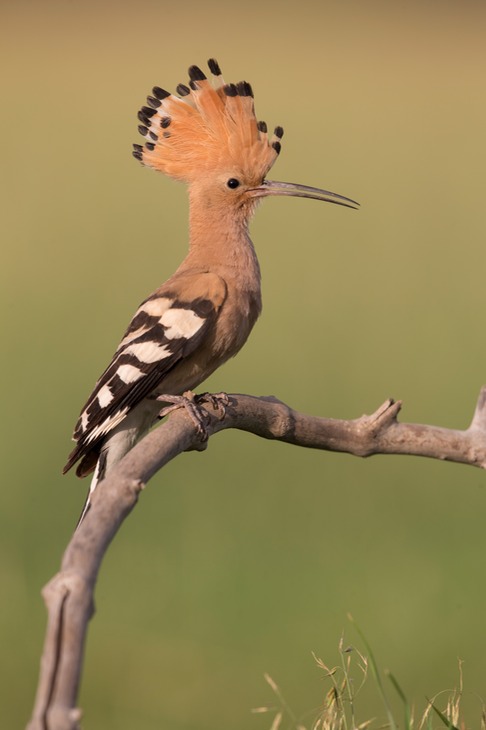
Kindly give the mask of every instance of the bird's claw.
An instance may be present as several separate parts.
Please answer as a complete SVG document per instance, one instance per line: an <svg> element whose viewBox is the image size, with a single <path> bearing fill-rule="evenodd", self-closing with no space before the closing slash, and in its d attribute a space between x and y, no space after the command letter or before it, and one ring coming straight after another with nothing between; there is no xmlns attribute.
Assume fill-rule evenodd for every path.
<svg viewBox="0 0 486 730"><path fill-rule="evenodd" d="M230 400L226 393L219 393L215 394L207 393L196 395L191 391L187 391L180 395L169 395L165 394L156 396L155 400L171 404L161 409L159 413L159 418L163 418L170 413L181 408L184 408L195 426L197 434L203 442L207 441L209 435L207 431L206 425L209 419L208 413L202 406L203 403L208 403L217 411L220 421L224 418L226 411L226 406L230 404Z"/></svg>
<svg viewBox="0 0 486 730"><path fill-rule="evenodd" d="M171 404L161 409L159 413L159 418L162 418L174 411L183 408L189 416L195 427L197 434L203 442L208 439L206 424L208 417L202 408L200 408L196 401L196 395L191 391L187 391L180 395L173 395L163 394L156 397L155 400Z"/></svg>
<svg viewBox="0 0 486 730"><path fill-rule="evenodd" d="M207 392L196 396L198 403L204 403L206 402L210 404L218 414L219 420L223 420L226 414L226 409L230 404L230 399L226 392L214 393Z"/></svg>

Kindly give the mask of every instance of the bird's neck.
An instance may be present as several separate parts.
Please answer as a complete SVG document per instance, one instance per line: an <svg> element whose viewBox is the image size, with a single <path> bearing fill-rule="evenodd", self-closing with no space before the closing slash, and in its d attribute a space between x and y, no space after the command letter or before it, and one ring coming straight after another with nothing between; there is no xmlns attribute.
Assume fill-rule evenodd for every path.
<svg viewBox="0 0 486 730"><path fill-rule="evenodd" d="M248 222L245 216L235 216L233 211L219 208L214 208L198 200L193 200L191 195L189 228L190 232L190 249L185 263L191 267L197 266L217 273L225 278L229 276L237 279L244 288L260 292L260 270L257 257L248 230Z"/></svg>

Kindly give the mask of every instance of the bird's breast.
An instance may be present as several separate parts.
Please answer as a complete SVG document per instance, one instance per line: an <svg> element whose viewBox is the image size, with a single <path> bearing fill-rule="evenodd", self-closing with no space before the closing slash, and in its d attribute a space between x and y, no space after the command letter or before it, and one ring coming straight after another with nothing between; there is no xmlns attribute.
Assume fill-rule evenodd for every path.
<svg viewBox="0 0 486 730"><path fill-rule="evenodd" d="M259 287L248 289L248 288L229 285L227 297L223 304L216 324L214 346L215 350L227 359L235 355L245 343L262 309L261 293Z"/></svg>

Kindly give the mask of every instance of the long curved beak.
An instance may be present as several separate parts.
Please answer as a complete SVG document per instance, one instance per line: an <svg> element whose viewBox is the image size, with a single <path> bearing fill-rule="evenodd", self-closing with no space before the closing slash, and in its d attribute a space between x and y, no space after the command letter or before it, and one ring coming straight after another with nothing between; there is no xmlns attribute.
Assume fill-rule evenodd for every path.
<svg viewBox="0 0 486 730"><path fill-rule="evenodd" d="M354 209L359 208L359 203L351 199L332 192L308 186L292 183L264 180L260 186L253 188L251 192L257 197L276 196L288 196L309 198L332 203Z"/></svg>

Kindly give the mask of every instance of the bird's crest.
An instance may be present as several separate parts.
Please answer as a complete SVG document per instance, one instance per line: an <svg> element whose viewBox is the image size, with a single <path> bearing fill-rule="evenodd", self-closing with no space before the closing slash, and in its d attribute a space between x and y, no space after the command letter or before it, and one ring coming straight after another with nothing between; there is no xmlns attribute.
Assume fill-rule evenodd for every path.
<svg viewBox="0 0 486 730"><path fill-rule="evenodd" d="M252 87L245 81L234 84L225 84L217 60L209 59L208 65L213 78L212 84L198 66L189 67L189 85L179 84L174 95L157 86L138 115L140 122L139 131L147 140L145 145L134 145L133 155L144 164L175 178L189 183L203 175L220 170L225 171L235 168L254 177L263 179L275 161L280 151L280 140L283 134L282 127L276 127L274 134L269 138L265 122L258 122L255 116Z"/></svg>

